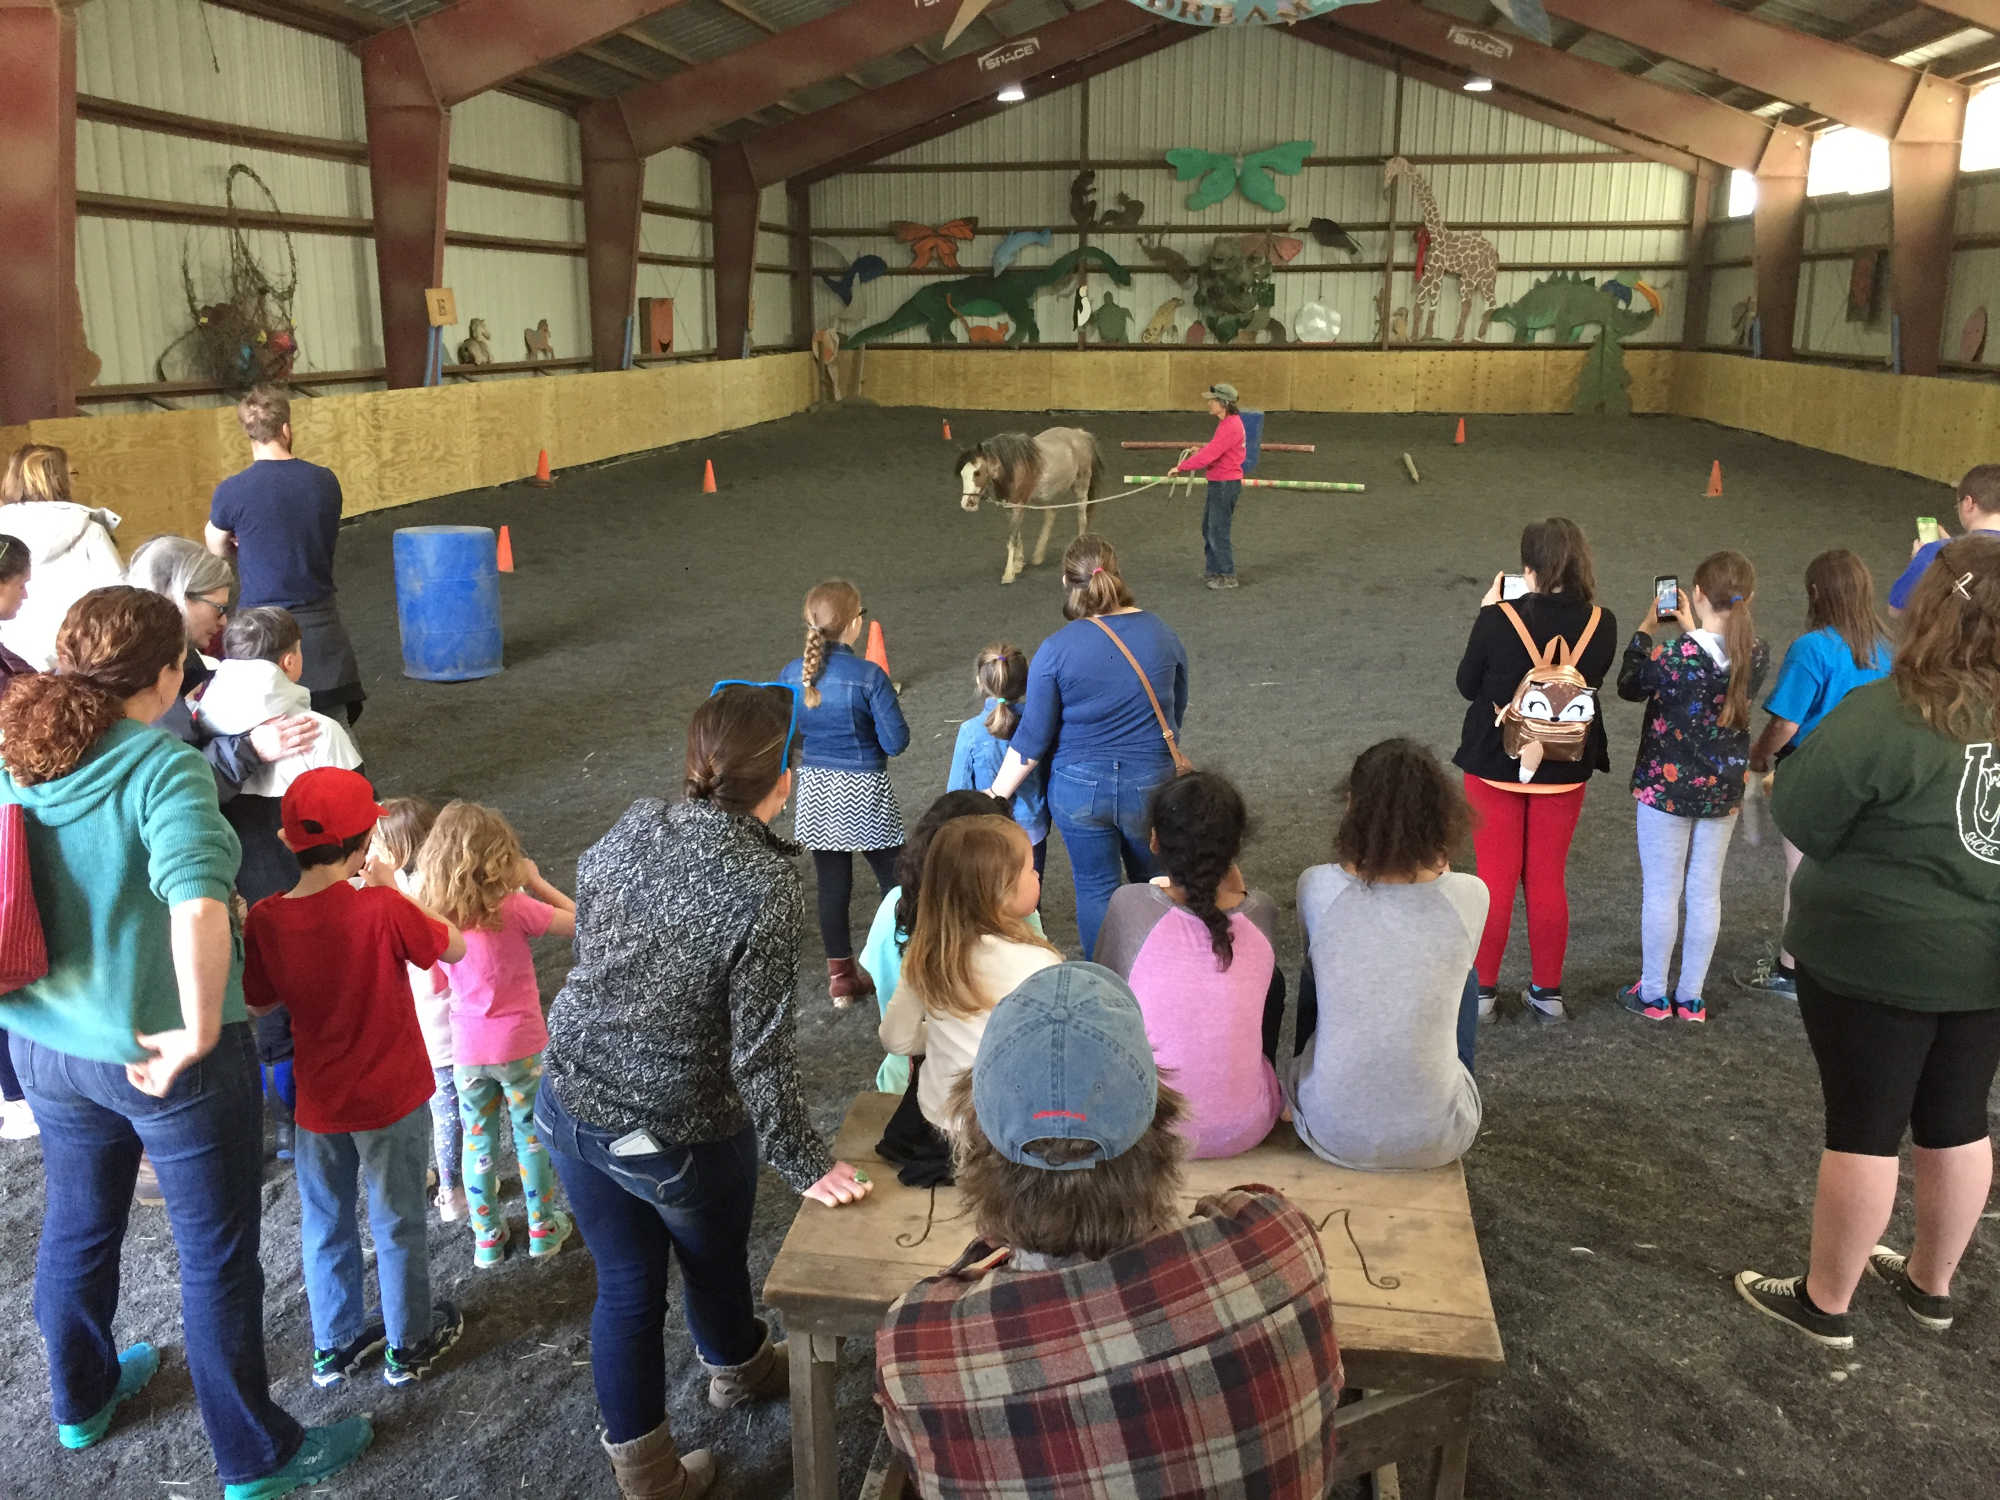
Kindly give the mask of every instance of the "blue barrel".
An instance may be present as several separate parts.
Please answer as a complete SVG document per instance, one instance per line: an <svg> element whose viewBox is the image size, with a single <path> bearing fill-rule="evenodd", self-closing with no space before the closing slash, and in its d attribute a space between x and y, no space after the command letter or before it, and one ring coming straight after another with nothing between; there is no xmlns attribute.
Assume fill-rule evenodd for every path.
<svg viewBox="0 0 2000 1500"><path fill-rule="evenodd" d="M495 532L487 527L436 525L397 529L392 535L398 620L406 676L423 681L462 681L490 676L503 671L503 635Z"/></svg>
<svg viewBox="0 0 2000 1500"><path fill-rule="evenodd" d="M1239 414L1244 426L1246 442L1246 454L1243 467L1246 474L1254 473L1261 458L1261 442L1265 414L1261 411L1240 410Z"/></svg>

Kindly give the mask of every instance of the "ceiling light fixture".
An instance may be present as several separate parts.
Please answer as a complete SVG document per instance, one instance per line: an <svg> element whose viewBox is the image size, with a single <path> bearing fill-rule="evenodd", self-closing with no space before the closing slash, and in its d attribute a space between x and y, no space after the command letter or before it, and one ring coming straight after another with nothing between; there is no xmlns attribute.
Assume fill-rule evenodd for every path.
<svg viewBox="0 0 2000 1500"><path fill-rule="evenodd" d="M1018 83L1011 83L1002 87L996 96L998 101L1004 103L1012 103L1025 101L1026 96L1024 88Z"/></svg>
<svg viewBox="0 0 2000 1500"><path fill-rule="evenodd" d="M1482 75L1472 75L1467 77L1462 86L1464 91L1479 93L1491 92L1495 86L1492 78Z"/></svg>

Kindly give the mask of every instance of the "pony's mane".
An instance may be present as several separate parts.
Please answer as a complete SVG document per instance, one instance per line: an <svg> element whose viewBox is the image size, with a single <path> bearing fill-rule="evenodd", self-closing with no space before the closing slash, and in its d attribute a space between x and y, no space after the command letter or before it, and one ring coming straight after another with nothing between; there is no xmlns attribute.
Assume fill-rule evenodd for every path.
<svg viewBox="0 0 2000 1500"><path fill-rule="evenodd" d="M982 441L969 457L989 458L1000 466L1001 472L994 482L995 497L1004 502L1017 498L1024 501L1033 498L1040 480L1041 457L1034 438L1026 433L1000 433Z"/></svg>

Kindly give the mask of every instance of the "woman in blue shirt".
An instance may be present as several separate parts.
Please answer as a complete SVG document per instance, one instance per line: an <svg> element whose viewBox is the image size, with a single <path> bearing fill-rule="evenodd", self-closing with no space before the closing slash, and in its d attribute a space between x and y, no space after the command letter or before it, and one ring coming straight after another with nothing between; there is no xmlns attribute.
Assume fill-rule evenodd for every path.
<svg viewBox="0 0 2000 1500"><path fill-rule="evenodd" d="M1072 863L1081 951L1089 958L1112 894L1123 878L1147 880L1156 872L1146 813L1150 794L1175 774L1173 755L1153 706L1154 699L1177 737L1188 702L1188 657L1178 635L1158 617L1138 609L1118 569L1116 553L1109 541L1088 533L1071 543L1062 559L1067 625L1041 643L1030 667L1024 708L1004 762L989 791L1010 798L1039 764L1049 761L1048 808ZM1120 644L1135 657L1145 683L1119 648Z"/></svg>
<svg viewBox="0 0 2000 1500"><path fill-rule="evenodd" d="M1788 648L1776 684L1764 704L1770 718L1750 751L1752 774L1765 774L1800 747L1810 733L1852 689L1887 676L1891 665L1891 649L1876 611L1873 580L1865 563L1849 549L1834 549L1815 556L1806 569L1807 631ZM1795 998L1797 993L1793 958L1780 944L1775 964L1767 958L1743 981L1747 987ZM1804 856L1787 839L1782 843L1787 874L1783 916L1789 918L1791 881Z"/></svg>

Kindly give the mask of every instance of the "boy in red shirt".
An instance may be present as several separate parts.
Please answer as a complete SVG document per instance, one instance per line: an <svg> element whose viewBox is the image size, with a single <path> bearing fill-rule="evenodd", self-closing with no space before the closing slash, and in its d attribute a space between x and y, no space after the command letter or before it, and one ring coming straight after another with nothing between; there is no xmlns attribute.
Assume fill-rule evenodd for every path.
<svg viewBox="0 0 2000 1500"><path fill-rule="evenodd" d="M405 964L423 968L462 957L465 943L457 929L428 915L392 886L352 887L380 812L370 782L354 771L321 767L299 777L282 797L282 840L298 858L303 873L296 888L256 903L245 924L244 997L254 1012L285 1005L291 1014L297 1087L295 1170L300 1199L302 1253L315 1342L312 1380L319 1387L337 1386L386 1343L384 1382L395 1387L420 1380L463 1333L464 1317L452 1302L431 1300L426 1239L426 1170L430 1149L429 1098L435 1086L410 995ZM366 1177L382 1310L380 1321L366 1318L363 1264L357 1219L357 1173Z"/></svg>

